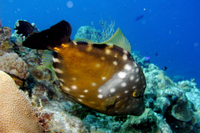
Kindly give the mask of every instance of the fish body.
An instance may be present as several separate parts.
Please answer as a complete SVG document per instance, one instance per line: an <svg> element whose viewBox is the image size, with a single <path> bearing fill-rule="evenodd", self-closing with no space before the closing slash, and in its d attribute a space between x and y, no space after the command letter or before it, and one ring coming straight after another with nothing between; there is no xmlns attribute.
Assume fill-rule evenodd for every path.
<svg viewBox="0 0 200 133"><path fill-rule="evenodd" d="M14 28L17 32L17 34L21 34L26 37L35 31L37 32L37 30L35 26L34 26L30 23L24 20L19 20L15 23L15 27Z"/></svg>
<svg viewBox="0 0 200 133"><path fill-rule="evenodd" d="M28 37L23 43L23 45L31 48L42 49L47 49L51 50L55 52L53 58L52 57L54 71L61 83L61 89L70 97L76 101L90 108L102 113L109 115L141 115L144 111L144 107L143 94L145 90L146 84L145 78L143 73L139 65L135 62L130 53L126 50L120 47L113 44L93 44L82 42L75 42L70 39L71 31L71 27L68 22L62 21L57 24L46 30L39 33L36 33Z"/></svg>
<svg viewBox="0 0 200 133"><path fill-rule="evenodd" d="M136 17L135 21L137 21L143 18L144 16L145 15L140 15Z"/></svg>

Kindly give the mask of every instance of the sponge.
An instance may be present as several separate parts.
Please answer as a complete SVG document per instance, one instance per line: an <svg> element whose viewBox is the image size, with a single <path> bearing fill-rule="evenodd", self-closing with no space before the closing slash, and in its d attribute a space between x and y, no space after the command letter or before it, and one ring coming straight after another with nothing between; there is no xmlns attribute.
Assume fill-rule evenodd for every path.
<svg viewBox="0 0 200 133"><path fill-rule="evenodd" d="M31 105L24 95L19 91L15 83L9 75L2 71L0 71L0 133L41 133L44 131L43 130L35 115L35 114Z"/></svg>

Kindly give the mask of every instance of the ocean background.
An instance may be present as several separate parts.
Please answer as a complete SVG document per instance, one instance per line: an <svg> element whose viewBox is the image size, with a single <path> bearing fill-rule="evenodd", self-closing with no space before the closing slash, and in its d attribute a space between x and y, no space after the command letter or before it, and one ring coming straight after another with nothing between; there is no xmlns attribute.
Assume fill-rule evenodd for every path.
<svg viewBox="0 0 200 133"><path fill-rule="evenodd" d="M73 30L71 39L73 39L78 29L82 26L91 26L91 22L93 22L96 29L101 29L99 21L103 19L104 21L111 20L115 20L115 30L119 27L132 45L132 51L139 51L142 56L150 57L151 62L157 65L160 69L167 67L165 74L176 81L181 80L191 80L193 77L199 88L200 82L200 15L200 0L123 0L82 0L27 0L0 0L0 19L2 22L3 26L9 26L14 32L14 24L19 19L27 20L28 22L35 23L39 30L44 30L55 24L61 20L67 20L72 26ZM136 17L141 15L145 15L142 19L135 21Z"/></svg>

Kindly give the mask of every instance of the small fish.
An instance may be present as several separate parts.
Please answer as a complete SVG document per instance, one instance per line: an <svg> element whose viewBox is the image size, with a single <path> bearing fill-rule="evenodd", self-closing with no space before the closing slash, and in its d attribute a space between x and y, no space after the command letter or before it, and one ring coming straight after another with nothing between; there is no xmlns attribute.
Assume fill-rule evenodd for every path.
<svg viewBox="0 0 200 133"><path fill-rule="evenodd" d="M143 18L144 16L145 15L140 15L136 17L135 21L137 21Z"/></svg>
<svg viewBox="0 0 200 133"><path fill-rule="evenodd" d="M49 69L55 72L55 74L61 83L61 87L62 91L66 93L70 97L76 101L92 109L105 114L110 115L141 115L144 111L145 107L144 106L143 94L145 90L146 86L146 81L143 73L139 65L135 62L129 51L122 48L127 48L128 40L123 37L119 29L107 42L109 44L93 44L85 42L76 42L71 40L70 37L72 29L69 23L63 20L48 29L31 35L23 42L23 45L30 48L37 49L50 50L54 52L53 57L49 56L44 56L44 65L49 66ZM115 41L115 45L111 43Z"/></svg>
<svg viewBox="0 0 200 133"><path fill-rule="evenodd" d="M26 37L32 33L34 32L35 28L33 25L28 22L24 20L18 20L15 24L15 25L14 29L17 30L17 34L21 34Z"/></svg>
<svg viewBox="0 0 200 133"><path fill-rule="evenodd" d="M165 65L162 69L164 70L162 71L166 71L168 69Z"/></svg>
<svg viewBox="0 0 200 133"><path fill-rule="evenodd" d="M158 56L158 53L155 53L155 56Z"/></svg>

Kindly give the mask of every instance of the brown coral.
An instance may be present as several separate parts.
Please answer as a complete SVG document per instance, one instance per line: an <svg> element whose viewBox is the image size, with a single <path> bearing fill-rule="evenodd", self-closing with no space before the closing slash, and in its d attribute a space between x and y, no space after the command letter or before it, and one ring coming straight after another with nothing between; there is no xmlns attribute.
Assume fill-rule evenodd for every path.
<svg viewBox="0 0 200 133"><path fill-rule="evenodd" d="M0 41L4 41L9 39L11 35L11 29L8 27L0 27Z"/></svg>
<svg viewBox="0 0 200 133"><path fill-rule="evenodd" d="M27 64L15 53L11 53L3 52L3 54L4 55L0 56L0 70L1 70L12 75L14 75L20 78L20 79L24 79L28 78L29 75L28 68Z"/></svg>
<svg viewBox="0 0 200 133"><path fill-rule="evenodd" d="M24 133L41 133L44 131L38 122L38 120L36 117L31 105L27 99L20 92L11 77L2 71L0 71L0 132L3 133L13 132Z"/></svg>

